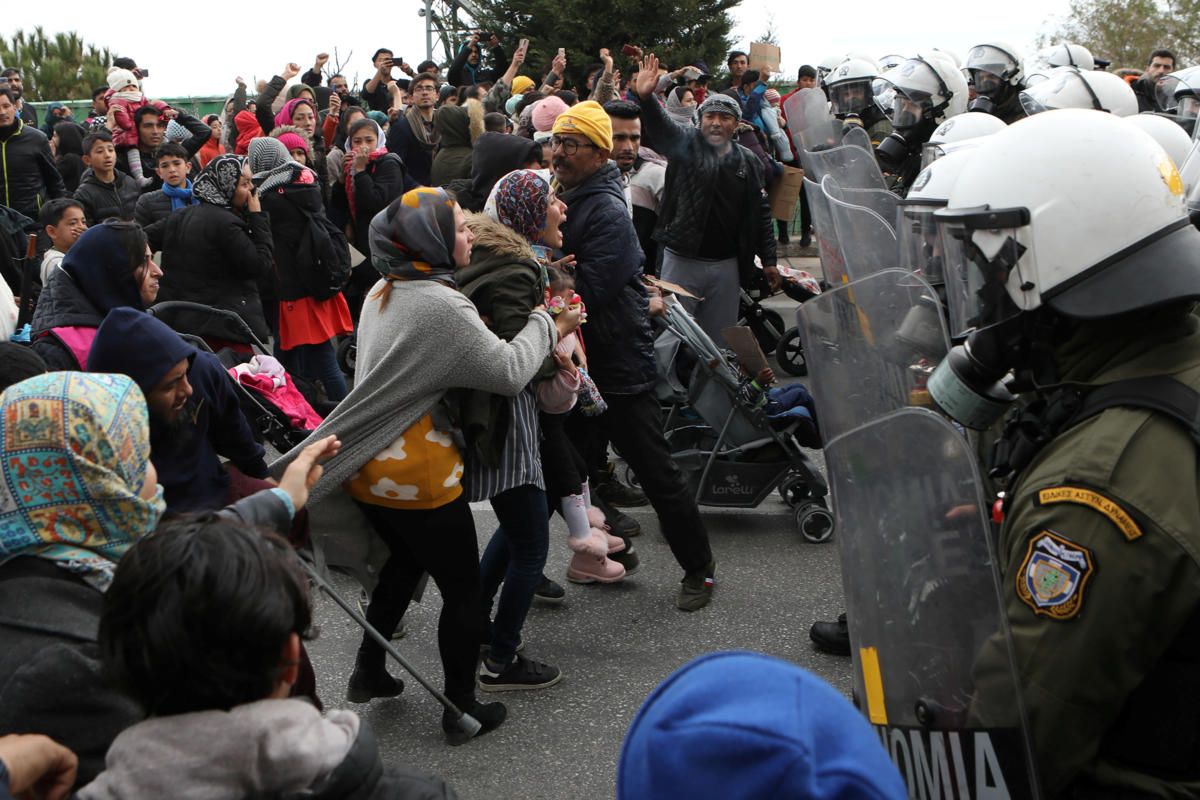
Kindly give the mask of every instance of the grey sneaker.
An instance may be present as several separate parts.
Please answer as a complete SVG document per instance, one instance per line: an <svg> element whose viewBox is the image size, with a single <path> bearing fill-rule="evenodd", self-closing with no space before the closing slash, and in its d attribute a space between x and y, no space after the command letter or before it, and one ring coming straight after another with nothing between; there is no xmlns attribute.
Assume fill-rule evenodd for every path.
<svg viewBox="0 0 1200 800"><path fill-rule="evenodd" d="M707 605L712 598L716 560L712 559L704 569L686 573L681 582L681 587L677 600L677 608L686 611L695 611Z"/></svg>
<svg viewBox="0 0 1200 800"><path fill-rule="evenodd" d="M505 668L498 673L491 670L485 660L480 670L478 681L480 690L491 692L525 690L547 688L559 682L562 677L560 670L550 665L537 662L520 655L515 655L513 661Z"/></svg>

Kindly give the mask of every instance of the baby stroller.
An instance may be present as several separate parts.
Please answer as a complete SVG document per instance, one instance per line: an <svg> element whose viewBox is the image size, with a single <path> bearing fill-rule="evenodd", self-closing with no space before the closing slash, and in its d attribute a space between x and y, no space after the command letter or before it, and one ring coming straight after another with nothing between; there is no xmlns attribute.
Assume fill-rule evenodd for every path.
<svg viewBox="0 0 1200 800"><path fill-rule="evenodd" d="M242 346L251 352L240 352L229 346L219 347L215 354L227 370L249 362L254 355L270 356L270 351L236 312L187 301L164 301L149 308L148 312L159 319L200 350L214 353L208 342L219 341ZM295 411L291 413L272 402L267 396L252 389L230 375L242 410L258 441L266 440L282 454L307 438L312 428L296 422ZM308 405L307 416L310 421L317 420L329 411L315 400L315 391L287 375L300 391L302 401Z"/></svg>
<svg viewBox="0 0 1200 800"><path fill-rule="evenodd" d="M770 420L761 408L750 408L741 401L737 371L717 346L680 304L668 298L666 315L662 318L665 329L655 342L659 379L656 394L665 407L664 430L675 461L683 469L698 505L755 508L775 489L793 509L800 534L809 542L825 542L832 536L835 521L827 505L828 485L802 449L796 437L797 419L789 422ZM696 360L686 385L678 378L681 347Z"/></svg>

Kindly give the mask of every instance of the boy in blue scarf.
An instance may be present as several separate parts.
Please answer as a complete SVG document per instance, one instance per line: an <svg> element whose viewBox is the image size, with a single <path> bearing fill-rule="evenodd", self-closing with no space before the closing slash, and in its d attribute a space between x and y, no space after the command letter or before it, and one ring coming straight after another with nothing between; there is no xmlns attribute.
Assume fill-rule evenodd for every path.
<svg viewBox="0 0 1200 800"><path fill-rule="evenodd" d="M133 218L145 228L164 219L174 210L198 203L192 194L192 184L188 177L191 166L189 157L186 151L179 143L167 141L160 145L155 154L156 172L163 181L163 185L161 189L143 194L138 200Z"/></svg>

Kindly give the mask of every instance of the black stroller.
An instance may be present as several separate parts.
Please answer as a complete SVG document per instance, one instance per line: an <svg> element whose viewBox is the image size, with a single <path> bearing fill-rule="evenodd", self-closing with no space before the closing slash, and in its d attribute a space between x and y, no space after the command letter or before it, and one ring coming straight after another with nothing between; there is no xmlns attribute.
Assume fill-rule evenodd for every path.
<svg viewBox="0 0 1200 800"><path fill-rule="evenodd" d="M663 332L654 344L660 379L656 391L665 408L664 430L675 460L685 472L698 505L755 508L775 489L793 509L800 534L810 542L825 542L832 536L835 521L827 506L828 486L796 439L797 421L780 428L761 409L747 407L739 396L738 374L719 348L680 304L668 299ZM696 361L686 386L678 378L679 348L686 348Z"/></svg>

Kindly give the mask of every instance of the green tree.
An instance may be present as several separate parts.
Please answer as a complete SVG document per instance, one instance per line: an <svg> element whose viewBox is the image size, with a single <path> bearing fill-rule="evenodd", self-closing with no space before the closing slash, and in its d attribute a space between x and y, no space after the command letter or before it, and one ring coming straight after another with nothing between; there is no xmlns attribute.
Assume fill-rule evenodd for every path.
<svg viewBox="0 0 1200 800"><path fill-rule="evenodd" d="M108 48L99 49L95 45L86 44L76 32L58 33L49 38L41 26L36 26L31 34L18 29L11 39L0 38L0 61L7 67L17 67L22 71L24 97L30 101L73 100L90 98L92 88L105 84L105 79L113 58Z"/></svg>
<svg viewBox="0 0 1200 800"><path fill-rule="evenodd" d="M1084 45L1095 55L1112 61L1114 68L1127 67L1143 69L1151 51L1165 47L1176 54L1178 67L1200 62L1200 41L1193 36L1200 22L1200 0L1072 0L1068 14L1064 17L1050 21L1049 30L1039 37L1039 47L1069 41Z"/></svg>
<svg viewBox="0 0 1200 800"><path fill-rule="evenodd" d="M568 67L567 86L578 85L585 93L584 81L589 70L599 66L599 49L609 48L619 69L628 77L630 60L619 51L624 44L633 44L656 54L672 69L703 59L712 69L723 63L731 43L729 37L733 24L729 12L741 0L671 0L650 3L636 0L476 0L476 21L484 31L498 34L510 55L519 38L528 38L531 42L524 72L532 74L547 65L561 46L566 49Z"/></svg>

